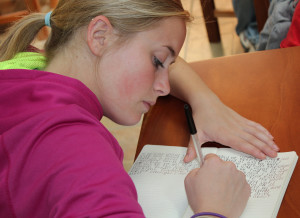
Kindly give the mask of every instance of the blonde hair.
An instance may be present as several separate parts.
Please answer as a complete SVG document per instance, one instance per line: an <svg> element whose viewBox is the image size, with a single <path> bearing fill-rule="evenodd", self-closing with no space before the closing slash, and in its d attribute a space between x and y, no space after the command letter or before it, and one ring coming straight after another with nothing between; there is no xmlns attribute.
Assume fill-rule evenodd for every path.
<svg viewBox="0 0 300 218"><path fill-rule="evenodd" d="M52 12L50 21L51 27L51 32L45 46L45 50L48 60L52 58L55 54L72 36L78 29L87 25L96 16L101 15L106 16L119 34L120 38L126 39L131 34L149 29L152 25L165 18L170 17L177 17L181 18L187 22L191 21L190 13L184 10L180 0L60 0L57 6ZM44 16L46 15L42 13L33 13L20 20L14 25L10 29L6 37L0 45L0 61L11 59L17 53L25 50L34 39L41 28L45 26Z"/></svg>

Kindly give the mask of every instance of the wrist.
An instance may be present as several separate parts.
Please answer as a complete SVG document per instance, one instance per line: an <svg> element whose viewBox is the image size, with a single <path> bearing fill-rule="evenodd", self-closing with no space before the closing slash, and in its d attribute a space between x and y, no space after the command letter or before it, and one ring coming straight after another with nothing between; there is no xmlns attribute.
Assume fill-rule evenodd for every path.
<svg viewBox="0 0 300 218"><path fill-rule="evenodd" d="M195 218L217 218L215 216L207 215L199 215L201 216L192 217Z"/></svg>
<svg viewBox="0 0 300 218"><path fill-rule="evenodd" d="M204 109L211 105L216 105L216 101L218 104L220 101L220 100L217 95L216 95L213 93L194 93L193 95L189 96L188 102L194 111L197 109L198 110L202 110L204 107Z"/></svg>
<svg viewBox="0 0 300 218"><path fill-rule="evenodd" d="M217 218L215 216L207 215L201 215L199 216L195 217L197 218Z"/></svg>
<svg viewBox="0 0 300 218"><path fill-rule="evenodd" d="M190 218L217 218L215 217L220 218L228 218L225 216L217 213L209 212L202 212L195 214Z"/></svg>
<svg viewBox="0 0 300 218"><path fill-rule="evenodd" d="M199 215L201 216L192 217L195 218L217 218L217 217L209 215Z"/></svg>

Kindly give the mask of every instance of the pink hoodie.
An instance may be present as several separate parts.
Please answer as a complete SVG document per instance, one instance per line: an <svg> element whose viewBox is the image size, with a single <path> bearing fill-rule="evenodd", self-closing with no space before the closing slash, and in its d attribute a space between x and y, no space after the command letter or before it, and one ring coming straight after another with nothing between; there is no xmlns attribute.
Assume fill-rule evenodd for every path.
<svg viewBox="0 0 300 218"><path fill-rule="evenodd" d="M0 217L42 218L49 217L144 217L142 210L137 201L137 194L133 183L122 165L123 153L117 141L99 121L103 115L102 108L95 95L81 82L74 79L47 72L32 70L0 70Z"/></svg>

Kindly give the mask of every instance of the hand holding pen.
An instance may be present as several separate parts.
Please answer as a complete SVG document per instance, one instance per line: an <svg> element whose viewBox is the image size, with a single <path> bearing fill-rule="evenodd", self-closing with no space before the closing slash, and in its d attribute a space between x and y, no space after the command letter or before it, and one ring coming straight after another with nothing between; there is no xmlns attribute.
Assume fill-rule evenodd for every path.
<svg viewBox="0 0 300 218"><path fill-rule="evenodd" d="M207 162L203 166L204 158L201 150L201 146L197 135L197 131L195 125L189 105L185 103L184 108L190 132L200 165L200 167L193 170L188 174L185 180L185 187L189 203L194 212L197 213L210 210L218 213L218 215L224 215L224 217L240 217L245 207L251 192L250 186L247 182L243 173L236 168L234 164L227 164L215 154L208 154L205 158ZM210 188L214 186L214 190Z"/></svg>
<svg viewBox="0 0 300 218"><path fill-rule="evenodd" d="M195 125L194 120L192 116L192 113L188 104L185 104L184 107L187 120L190 132L197 155L200 166L201 167L204 161L204 158L202 152L201 147L197 134L197 130Z"/></svg>

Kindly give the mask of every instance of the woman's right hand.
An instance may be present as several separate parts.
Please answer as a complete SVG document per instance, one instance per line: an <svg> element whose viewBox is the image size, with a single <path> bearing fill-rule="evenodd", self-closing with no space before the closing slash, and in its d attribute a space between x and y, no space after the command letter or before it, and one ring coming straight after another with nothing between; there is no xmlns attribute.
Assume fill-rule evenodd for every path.
<svg viewBox="0 0 300 218"><path fill-rule="evenodd" d="M245 176L241 171L237 170L236 166L231 162L221 160L217 155L211 154L207 154L204 163L200 168L192 170L187 176L185 180L185 187L189 203L194 212L194 213L205 212L215 212L231 218L236 218L241 215L245 207L251 192L250 187L246 180Z"/></svg>

